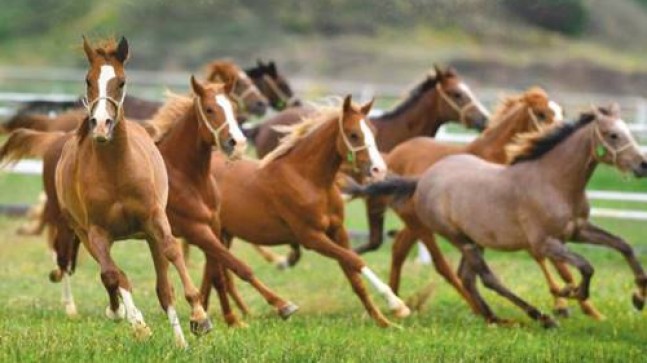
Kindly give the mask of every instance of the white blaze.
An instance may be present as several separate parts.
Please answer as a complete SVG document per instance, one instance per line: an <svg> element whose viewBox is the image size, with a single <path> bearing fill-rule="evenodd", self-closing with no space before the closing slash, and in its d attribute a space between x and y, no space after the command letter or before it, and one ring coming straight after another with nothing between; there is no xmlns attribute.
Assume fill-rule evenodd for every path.
<svg viewBox="0 0 647 363"><path fill-rule="evenodd" d="M558 122L562 122L564 119L563 108L556 102L552 100L550 100L548 104L549 108L553 111L554 115L554 121Z"/></svg>
<svg viewBox="0 0 647 363"><path fill-rule="evenodd" d="M479 111L481 113L487 117L488 119L490 116L490 114L486 107L476 98L468 85L463 82L459 83L458 88L466 94L469 99L473 104Z"/></svg>
<svg viewBox="0 0 647 363"><path fill-rule="evenodd" d="M364 143L367 149L371 163L371 172L372 176L381 178L386 175L387 168L385 163L378 149L375 141L374 136L367 124L364 118L360 122L360 128L363 134L364 139Z"/></svg>
<svg viewBox="0 0 647 363"><path fill-rule="evenodd" d="M224 95L220 94L215 96L216 103L222 108L225 114L226 122L229 128L229 132L234 139L238 144L245 143L246 139L239 127L239 126L234 114L232 105L228 98Z"/></svg>
<svg viewBox="0 0 647 363"><path fill-rule="evenodd" d="M103 122L110 118L107 107L107 100L104 98L107 97L107 86L110 80L116 77L116 74L113 66L109 65L101 65L98 81L98 89L99 93L98 97L99 101L98 101L93 113L92 117L96 119L98 123L99 122Z"/></svg>

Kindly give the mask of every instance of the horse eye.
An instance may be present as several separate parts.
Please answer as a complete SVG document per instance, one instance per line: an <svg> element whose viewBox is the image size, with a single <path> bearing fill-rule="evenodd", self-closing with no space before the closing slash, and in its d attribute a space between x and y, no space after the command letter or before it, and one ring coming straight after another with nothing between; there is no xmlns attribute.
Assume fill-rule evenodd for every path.
<svg viewBox="0 0 647 363"><path fill-rule="evenodd" d="M125 81L121 81L119 84L119 88L124 88L125 84Z"/></svg>
<svg viewBox="0 0 647 363"><path fill-rule="evenodd" d="M616 133L611 133L610 136L611 139L616 140L619 138L618 134Z"/></svg>
<svg viewBox="0 0 647 363"><path fill-rule="evenodd" d="M357 133L353 132L349 134L349 139L354 142L360 141L359 140L359 135Z"/></svg>
<svg viewBox="0 0 647 363"><path fill-rule="evenodd" d="M86 86L89 87L91 86L91 81L88 79L86 79Z"/></svg>
<svg viewBox="0 0 647 363"><path fill-rule="evenodd" d="M452 97L458 100L461 99L462 95L462 93L458 92L453 92Z"/></svg>
<svg viewBox="0 0 647 363"><path fill-rule="evenodd" d="M546 114L543 112L539 112L536 114L538 119L543 120L547 119L546 118Z"/></svg>
<svg viewBox="0 0 647 363"><path fill-rule="evenodd" d="M213 109L209 107L208 106L205 110L205 111L207 114L211 114L213 113Z"/></svg>

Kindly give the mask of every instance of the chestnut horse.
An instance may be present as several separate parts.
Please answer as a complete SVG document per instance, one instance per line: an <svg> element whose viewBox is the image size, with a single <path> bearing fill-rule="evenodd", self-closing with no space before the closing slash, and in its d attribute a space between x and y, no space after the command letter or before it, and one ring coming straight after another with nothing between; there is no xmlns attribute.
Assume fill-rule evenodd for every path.
<svg viewBox="0 0 647 363"><path fill-rule="evenodd" d="M283 75L279 73L274 62L264 63L259 58L256 67L245 69L245 73L249 76L260 91L268 100L271 107L277 111L281 111L287 108L292 107L301 106L301 100L294 95L291 87Z"/></svg>
<svg viewBox="0 0 647 363"><path fill-rule="evenodd" d="M86 78L88 115L73 137L64 144L55 172L56 193L62 212L77 236L91 255L100 265L102 281L110 297L108 316L115 318L125 315L138 335L150 335L150 331L133 300L130 282L110 256L110 248L114 241L132 238L143 238L147 240L153 257L157 278L157 292L161 305L168 315L178 345L187 346L173 304L174 297L168 276L168 260L176 267L184 288L184 294L192 309L191 330L196 333L203 333L211 329L211 324L203 307L199 292L191 281L179 247L174 238L165 212L168 196L168 178L162 157L152 140L143 128L124 119L122 105L126 83L124 65L128 57L128 45L124 37L116 46L109 42L104 47L92 48L84 37L84 50L90 66Z"/></svg>
<svg viewBox="0 0 647 363"><path fill-rule="evenodd" d="M237 109L237 116L239 123L243 123L248 120L250 115L263 116L267 110L268 100L245 72L234 63L229 61L218 60L211 63L206 66L207 74L206 81L213 82L231 83L233 86L229 95L236 101Z"/></svg>
<svg viewBox="0 0 647 363"><path fill-rule="evenodd" d="M242 160L231 163L217 156L212 159L212 172L216 179L223 195L221 218L224 238L230 243L234 236L260 245L298 244L338 261L343 271L371 317L382 327L391 324L372 302L361 281L360 274L364 275L387 300L391 309L399 316L409 315L409 310L357 255L349 249L347 230L343 227L344 215L344 204L335 182L336 175L343 161L348 160L359 170L376 178L382 178L386 172L386 168L377 148L369 125L365 120L372 102L359 107L351 104L351 98L347 95L341 108L323 112L294 126L292 130L283 140L281 145L260 162L249 160ZM229 286L232 296L237 296L233 284ZM209 287L205 289L203 284L202 294L208 293Z"/></svg>
<svg viewBox="0 0 647 363"><path fill-rule="evenodd" d="M195 97L173 96L148 124L158 131L161 139L158 143L158 147L164 159L169 175L170 192L167 211L174 236L183 237L186 241L199 247L206 254L206 264L203 285L216 287L226 322L230 325L240 325L238 319L229 307L223 267L231 270L258 290L261 294L279 313L283 318L287 318L297 310L297 306L280 298L257 279L250 268L231 254L219 238L221 230L220 219L220 193L210 170L212 150L213 146L233 158L239 158L246 148L246 141L236 121L232 105L227 96L235 85L229 82L225 88L219 84L210 84L204 85L192 78L191 84Z"/></svg>
<svg viewBox="0 0 647 363"><path fill-rule="evenodd" d="M440 127L445 123L451 121L458 121L468 128L485 129L489 115L485 108L458 75L456 71L451 68L444 71L436 66L434 76L429 75L410 92L408 97L392 110L380 116L369 119L376 129L376 140L378 148L381 152L387 152L400 143L415 136L434 136ZM258 126L258 130L248 130L248 138L253 135L251 142L255 145L258 157L262 158L277 146L281 133L275 130L275 126L290 125L300 122L302 118L312 112L311 108L303 107L294 107L286 110L270 118Z"/></svg>
<svg viewBox="0 0 647 363"><path fill-rule="evenodd" d="M573 235L577 226L572 223L581 216L585 186L599 163L611 165L622 171L632 171L638 178L647 175L647 158L643 155L625 123L620 117L618 107L614 105L608 108L594 108L592 112L582 114L578 121L520 138L517 145L510 148L512 164L506 167L488 162L471 155L448 156L431 166L418 180L395 178L389 181L360 188L363 194L375 195L384 193L404 196L411 195L417 216L427 228L442 235L460 249L463 255L459 269L462 284L488 321L500 321L480 295L476 285L476 276L480 277L484 285L523 309L531 318L538 320L546 327L556 326L554 320L508 290L491 271L482 255L484 247L507 251L526 250L539 262L547 258L576 267L582 275L582 281L577 287L554 291L550 285L552 294L587 302L593 268L585 258L569 250L565 244ZM629 263L635 275L637 287L634 298L644 301L647 290L647 278L631 247L627 244L592 242L613 248L622 253ZM473 190L480 190L477 198ZM575 240L586 244L590 241Z"/></svg>

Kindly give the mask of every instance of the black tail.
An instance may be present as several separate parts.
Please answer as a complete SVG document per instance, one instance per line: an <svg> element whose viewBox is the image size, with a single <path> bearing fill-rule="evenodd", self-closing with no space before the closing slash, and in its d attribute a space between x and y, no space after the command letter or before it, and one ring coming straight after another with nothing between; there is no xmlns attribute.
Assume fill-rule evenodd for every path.
<svg viewBox="0 0 647 363"><path fill-rule="evenodd" d="M385 196L392 195L396 201L408 199L413 195L417 187L418 179L406 178L398 176L394 176L381 181L363 185L361 185L355 182L349 177L342 189L344 193L349 194L354 197L362 197Z"/></svg>
<svg viewBox="0 0 647 363"><path fill-rule="evenodd" d="M241 129L241 130L243 134L251 145L255 145L256 143L255 141L258 134L260 130L261 125L259 124L252 126L250 126L246 124L244 124Z"/></svg>

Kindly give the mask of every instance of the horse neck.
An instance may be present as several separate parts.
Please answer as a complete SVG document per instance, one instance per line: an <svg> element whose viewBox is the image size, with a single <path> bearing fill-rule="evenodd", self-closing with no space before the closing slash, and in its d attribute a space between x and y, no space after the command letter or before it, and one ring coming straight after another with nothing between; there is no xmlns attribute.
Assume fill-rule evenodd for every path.
<svg viewBox="0 0 647 363"><path fill-rule="evenodd" d="M592 154L593 142L591 138L593 123L579 129L572 135L534 162L539 166L533 170L538 175L534 175L534 179L545 183L549 183L561 191L567 196L575 200L581 196L597 165L597 161L594 159Z"/></svg>
<svg viewBox="0 0 647 363"><path fill-rule="evenodd" d="M491 162L502 163L506 161L505 147L512 139L516 135L522 131L523 120L520 119L524 117L522 111L527 108L520 106L501 115L502 120L495 126L490 128L480 135L466 147L466 152L473 154Z"/></svg>
<svg viewBox="0 0 647 363"><path fill-rule="evenodd" d="M377 130L375 136L378 149L382 152L388 152L400 143L417 136L427 136L434 137L445 121L439 119L438 115L439 109L440 99L435 87L426 91L404 110L394 115L387 114L383 116L370 119ZM433 94L428 95L429 91Z"/></svg>
<svg viewBox="0 0 647 363"><path fill-rule="evenodd" d="M212 145L200 138L199 121L193 105L184 116L179 120L177 124L159 144L159 148L168 165L181 170L192 175L209 175Z"/></svg>
<svg viewBox="0 0 647 363"><path fill-rule="evenodd" d="M302 175L314 183L323 187L329 187L333 185L337 173L340 167L342 160L337 151L337 138L339 130L337 119L327 121L316 130L309 135L300 140L286 156L278 160L284 159Z"/></svg>

